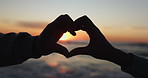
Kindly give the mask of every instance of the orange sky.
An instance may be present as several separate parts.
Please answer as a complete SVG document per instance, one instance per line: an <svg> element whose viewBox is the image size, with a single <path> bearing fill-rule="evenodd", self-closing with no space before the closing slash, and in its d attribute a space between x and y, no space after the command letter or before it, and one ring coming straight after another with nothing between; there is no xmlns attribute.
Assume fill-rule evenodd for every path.
<svg viewBox="0 0 148 78"><path fill-rule="evenodd" d="M102 32L109 41L120 42L147 42L148 44L148 9L148 4L147 6L148 0L113 0L115 1L107 0L85 0L85 4L83 0L72 0L74 1L67 0L63 1L59 0L49 0L43 1L37 0L39 1L27 0L20 1L18 0L9 0L11 1L4 0L0 0L0 32L4 33L13 32L27 32L33 35L39 35L41 32L49 22L51 22L60 15L63 14L69 14L72 18L74 20L81 16L86 15L91 18L91 19L95 24ZM78 32L76 37L74 37L70 36L69 40L87 40L89 39L86 33L82 32Z"/></svg>
<svg viewBox="0 0 148 78"><path fill-rule="evenodd" d="M148 33L147 29L144 29L143 27L143 29L131 27L113 27L109 28L111 27L99 26L101 27L98 27L109 41L116 42L144 42L148 43L148 38L147 33ZM43 22L39 24L38 22L39 25L35 27L28 27L30 26L26 27L20 26L20 25L15 23L11 23L3 24L1 21L1 25L2 25L4 26L0 26L0 30L2 33L17 32L15 33L22 32L27 32L33 35L39 35L44 28L48 23L47 22L43 23ZM77 34L76 36L72 36L71 34L67 32L66 35L66 39L64 40L89 40L89 36L83 31L82 32L81 30L76 32ZM34 22L32 25L35 24ZM27 25L29 25L28 23Z"/></svg>

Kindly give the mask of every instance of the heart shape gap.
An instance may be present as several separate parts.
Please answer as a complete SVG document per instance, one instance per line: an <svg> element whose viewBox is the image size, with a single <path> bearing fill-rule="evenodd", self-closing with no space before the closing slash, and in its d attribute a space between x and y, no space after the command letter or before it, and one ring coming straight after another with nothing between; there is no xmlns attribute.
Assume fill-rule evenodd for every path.
<svg viewBox="0 0 148 78"><path fill-rule="evenodd" d="M62 45L68 49L68 51L70 51L78 47L84 47L88 45L89 43L89 36L85 33L87 32L81 31L76 31L77 35L76 36L72 36L69 32L67 32L64 34L63 35L61 38L63 38L59 40L58 43L58 44Z"/></svg>

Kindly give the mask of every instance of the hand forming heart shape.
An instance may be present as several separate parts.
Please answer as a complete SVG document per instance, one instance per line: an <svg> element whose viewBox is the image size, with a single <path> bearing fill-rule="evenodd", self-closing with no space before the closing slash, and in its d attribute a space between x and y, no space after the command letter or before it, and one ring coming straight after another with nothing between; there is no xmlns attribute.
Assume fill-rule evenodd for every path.
<svg viewBox="0 0 148 78"><path fill-rule="evenodd" d="M137 72L137 67L138 69L138 70L142 70L144 68L140 65L137 65L139 62L143 64L147 65L147 60L137 57L138 56L132 57L135 55L129 54L115 48L108 42L104 36L100 31L87 16L84 16L79 18L74 21L67 15L60 15L56 20L49 24L47 26L39 36L35 37L34 37L27 33L21 33L17 35L18 34L12 33L5 34L0 33L1 41L1 50L0 67L5 66L18 64L23 62L29 58L34 57L32 58L37 58L43 55L47 55L53 52L57 52L64 55L66 57L70 57L81 54L86 55L90 55L98 59L102 59L107 60L119 65L123 68L127 68L131 70L129 72L133 73ZM63 34L64 33L68 31L73 35L76 35L76 33L74 32L78 30L82 30L86 32L89 36L90 37L90 41L88 45L86 47L82 47L76 48L69 52L68 51L65 47L57 43L57 42ZM135 75L139 78L143 72L140 72L140 75ZM133 66L133 63L137 64ZM132 60L136 58L136 60ZM141 60L142 62L138 61ZM146 76L145 74L143 75ZM132 71L131 69L132 67ZM144 71L145 72L145 68Z"/></svg>
<svg viewBox="0 0 148 78"><path fill-rule="evenodd" d="M73 22L73 20L67 15L60 15L56 20L49 24L47 26L36 40L35 42L35 46L34 53L37 55L45 55L49 54L53 52L57 52L64 55L65 57L69 57L81 54L88 55L90 55L96 58L103 59L110 56L108 56L107 57L106 52L111 51L115 49L106 39L100 31L87 16L84 16L77 19ZM68 51L66 48L59 44L57 44L57 42L63 34L64 33L68 31L73 35L76 35L75 31L78 31L76 30L81 30L86 31L90 38L90 42L86 47L82 47L76 48L69 52Z"/></svg>
<svg viewBox="0 0 148 78"><path fill-rule="evenodd" d="M21 63L27 59L32 57L33 58L37 58L43 55L47 55L52 53L55 52L62 54L66 57L70 57L81 54L86 55L90 55L96 58L101 59L107 60L115 63L121 66L130 66L132 62L132 56L129 54L122 52L122 51L115 48L108 42L104 36L100 31L87 16L84 16L79 18L74 21L67 15L61 15L54 21L46 26L46 27L39 36L34 37L32 36L27 33L23 33L17 36L16 35L15 33L11 33L6 35L1 38L1 41L7 42L6 44L4 43L0 45L3 47L5 47L12 48L7 52L6 48L5 48L0 51L3 51L1 57L4 53L4 55L1 59L2 64L1 62L0 66L2 66L11 65ZM89 36L90 37L90 41L88 45L86 47L82 47L76 48L69 52L68 51L65 47L57 43L60 38L63 34L64 33L68 31L73 35L76 35L75 31L77 31L78 30L82 30L86 32ZM10 58L4 57L7 56L10 51ZM9 46L7 45L9 40L10 44L11 43ZM23 52L27 51L26 55L24 55L25 53ZM7 61L11 58L14 58L10 60L12 61ZM24 51L21 51L25 49L28 49ZM6 59L4 62L3 59ZM4 44L6 45L4 46L2 45ZM18 48L20 49L15 49ZM6 49L6 53L5 51Z"/></svg>

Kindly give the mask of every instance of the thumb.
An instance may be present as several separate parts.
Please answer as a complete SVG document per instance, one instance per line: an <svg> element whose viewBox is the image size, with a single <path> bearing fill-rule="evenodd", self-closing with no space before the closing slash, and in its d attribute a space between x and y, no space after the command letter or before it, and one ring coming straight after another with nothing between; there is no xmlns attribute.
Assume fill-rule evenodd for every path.
<svg viewBox="0 0 148 78"><path fill-rule="evenodd" d="M55 51L56 52L61 54L65 56L65 57L69 57L68 56L69 51L63 46L59 44L58 44L54 47L56 48Z"/></svg>
<svg viewBox="0 0 148 78"><path fill-rule="evenodd" d="M87 47L78 47L80 48L76 48L71 51L70 52L68 57L71 57L77 55L88 55L87 51L88 53L88 51Z"/></svg>

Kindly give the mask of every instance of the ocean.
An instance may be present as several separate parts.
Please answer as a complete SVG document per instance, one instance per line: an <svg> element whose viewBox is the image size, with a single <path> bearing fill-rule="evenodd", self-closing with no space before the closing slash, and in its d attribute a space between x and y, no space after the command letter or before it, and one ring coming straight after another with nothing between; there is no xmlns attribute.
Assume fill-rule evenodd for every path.
<svg viewBox="0 0 148 78"><path fill-rule="evenodd" d="M64 56L57 53L53 53L47 56L44 56L39 59L30 59L23 63L23 64L5 67L0 67L0 78L135 78L130 75L121 71L120 66L117 65L107 61L103 60L96 59L90 56L84 55L78 55L67 59ZM146 58L148 57L148 44L144 43L127 43L113 42L112 45L117 48L128 53L132 53L140 56ZM72 42L60 43L63 45L67 47L69 51L76 47L85 46L89 43L84 41L82 42Z"/></svg>

